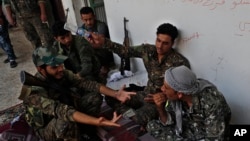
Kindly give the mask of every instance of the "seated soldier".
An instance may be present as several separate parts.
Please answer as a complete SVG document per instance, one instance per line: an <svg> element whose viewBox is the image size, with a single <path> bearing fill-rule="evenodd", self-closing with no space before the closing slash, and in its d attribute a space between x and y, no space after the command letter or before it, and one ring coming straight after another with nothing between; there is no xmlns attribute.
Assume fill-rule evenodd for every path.
<svg viewBox="0 0 250 141"><path fill-rule="evenodd" d="M229 135L229 123L231 116L231 112L229 106L226 101L224 97L217 89L213 84L206 80L202 79L197 79L195 74L186 67L184 66L177 67L173 67L169 69L165 72L165 78L163 86L161 88L163 94L152 95L158 111L159 115L159 119L151 121L147 124L147 129L153 136L159 140L163 141L170 140L188 140L186 141L195 140L214 140L223 141L228 139Z"/></svg>
<svg viewBox="0 0 250 141"><path fill-rule="evenodd" d="M113 126L117 127L121 125L114 123L121 117L114 114L113 120L108 120L103 117L97 118L86 114L75 109L71 102L75 100L71 100L70 93L65 93L70 91L70 87L83 88L100 93L113 97L117 99L123 103L133 95L136 93L131 92L127 92L122 89L118 91L113 90L105 86L94 81L90 81L81 78L77 75L65 69L63 64L67 57L62 55L59 55L56 51L52 51L52 48L46 48L38 47L33 53L32 58L38 72L35 74L35 78L49 84L46 86L37 86L35 83L30 86L23 97L23 103L26 109L25 117L27 122L34 130L37 135L42 139L47 141L64 140L99 140L96 135L90 136L86 136L84 133L88 130L80 130L78 124L86 124L98 126Z"/></svg>
<svg viewBox="0 0 250 141"><path fill-rule="evenodd" d="M72 72L77 74L85 79L96 81L105 84L107 79L101 73L101 64L94 50L86 39L80 36L72 35L70 31L64 29L65 22L57 21L52 27L52 33L56 41L54 42L53 46L59 53L68 57L68 58L64 63L65 68L72 71ZM76 109L89 115L97 117L100 113L101 107L103 100L103 96L99 93L80 88L80 89L73 88L75 92L80 93L81 97L80 100L75 103ZM83 130L87 128L89 132L95 132L95 127L83 125L85 126L82 126Z"/></svg>

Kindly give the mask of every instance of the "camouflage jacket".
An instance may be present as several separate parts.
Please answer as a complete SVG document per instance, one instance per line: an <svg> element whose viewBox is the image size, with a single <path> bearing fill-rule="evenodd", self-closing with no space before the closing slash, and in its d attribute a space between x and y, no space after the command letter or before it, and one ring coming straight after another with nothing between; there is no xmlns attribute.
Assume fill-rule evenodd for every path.
<svg viewBox="0 0 250 141"><path fill-rule="evenodd" d="M47 87L34 86L30 86L29 94L24 98L23 99L23 103L26 109L26 111L25 118L29 125L35 129L35 131L42 129L54 118L60 118L64 120L65 121L75 121L72 119L72 115L75 111L74 107L63 103L61 100L62 93L57 90ZM90 90L90 91L99 92L100 86L98 83L81 79L76 75L71 72L72 71L65 70L64 72L64 76L60 81L56 80L49 80L53 82L54 82L62 87L66 89L72 87L84 88ZM38 73L34 76L43 81L46 79L39 73Z"/></svg>
<svg viewBox="0 0 250 141"><path fill-rule="evenodd" d="M128 47L126 56L131 57L135 57L142 58L143 62L148 73L148 81L144 91L148 94L151 93L151 94L156 93L161 91L160 89L163 84L165 70L166 71L168 68L176 66L184 65L190 68L190 65L188 61L185 57L178 53L173 49L172 49L165 55L161 61L161 63L159 63L157 55L156 47L154 45L144 44L143 45L131 47ZM123 46L119 44L109 41L111 40L106 40L106 42L104 46L108 48L110 50L116 53L120 56L125 56L126 48Z"/></svg>
<svg viewBox="0 0 250 141"><path fill-rule="evenodd" d="M182 102L182 128L183 132L181 136L186 140L200 140L202 139L214 141L216 139L221 141L225 140L225 136L228 136L229 127L229 123L231 116L231 110L224 97L215 87L207 87L199 93L194 95L192 98L192 103L193 103L192 107L189 108L186 103ZM165 109L170 113L172 120L173 121L175 121L175 115L171 106L169 106ZM170 123L176 123L171 121L170 121ZM174 130L174 125L172 130L173 132ZM174 136L171 137L175 138Z"/></svg>
<svg viewBox="0 0 250 141"><path fill-rule="evenodd" d="M6 6L11 5L12 8L19 18L20 17L28 17L39 14L40 16L40 10L39 3L43 2L43 3L47 0L4 0L4 5Z"/></svg>
<svg viewBox="0 0 250 141"><path fill-rule="evenodd" d="M64 45L63 45L56 41L53 46L55 48L59 51L59 53L64 55L67 56L68 56L68 58L65 62L65 68L74 72L75 73L79 73L81 77L83 77L90 80L94 80L100 82L100 78L101 79L99 76L101 65L97 57L96 56L94 51L90 44L83 37L72 35L72 40L71 44L69 48Z"/></svg>

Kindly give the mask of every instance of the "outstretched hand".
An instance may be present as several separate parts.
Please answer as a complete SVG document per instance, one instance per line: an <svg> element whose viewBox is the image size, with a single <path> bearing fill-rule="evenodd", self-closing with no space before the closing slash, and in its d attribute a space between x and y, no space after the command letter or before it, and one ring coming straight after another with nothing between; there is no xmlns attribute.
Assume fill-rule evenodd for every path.
<svg viewBox="0 0 250 141"><path fill-rule="evenodd" d="M121 117L123 115L119 115L119 117L115 111L113 114L113 119L111 120L107 120L106 118L102 117L99 118L99 126L107 126L120 127L121 125L116 123Z"/></svg>
<svg viewBox="0 0 250 141"><path fill-rule="evenodd" d="M124 84L123 87L120 88L117 94L116 98L120 101L122 102L120 103L123 103L132 98L130 97L137 94L135 93L137 92L129 92L124 90L125 86Z"/></svg>

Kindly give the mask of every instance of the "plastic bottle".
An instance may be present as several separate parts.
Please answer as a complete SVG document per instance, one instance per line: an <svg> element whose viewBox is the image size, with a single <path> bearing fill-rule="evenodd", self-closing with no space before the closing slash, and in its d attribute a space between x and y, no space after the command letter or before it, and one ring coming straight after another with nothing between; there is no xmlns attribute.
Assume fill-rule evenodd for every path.
<svg viewBox="0 0 250 141"><path fill-rule="evenodd" d="M77 29L76 35L77 34L83 37L90 38L91 36L91 34L86 30L80 27Z"/></svg>
<svg viewBox="0 0 250 141"><path fill-rule="evenodd" d="M86 30L80 27L75 26L69 23L65 23L64 25L64 29L72 32L80 36L87 38L91 38L91 36L90 32L89 32Z"/></svg>

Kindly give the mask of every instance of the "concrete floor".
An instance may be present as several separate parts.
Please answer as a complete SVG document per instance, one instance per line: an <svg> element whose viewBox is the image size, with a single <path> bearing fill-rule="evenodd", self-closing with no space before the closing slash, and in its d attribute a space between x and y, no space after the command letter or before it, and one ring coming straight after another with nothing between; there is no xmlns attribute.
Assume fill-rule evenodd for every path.
<svg viewBox="0 0 250 141"><path fill-rule="evenodd" d="M36 73L35 72L35 68L31 59L31 57L33 49L30 42L26 39L23 32L21 28L17 27L16 28L12 28L8 31L11 33L9 33L15 53L17 57L17 61L18 65L16 68L10 68L9 63L8 64L4 64L3 62L7 57L2 49L0 49L0 110L2 110L15 105L22 102L21 101L17 99L20 93L22 84L21 84L19 75L21 70L24 70L32 74Z"/></svg>

